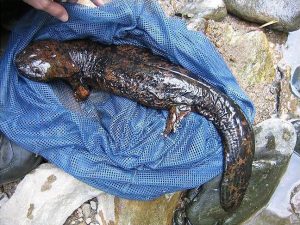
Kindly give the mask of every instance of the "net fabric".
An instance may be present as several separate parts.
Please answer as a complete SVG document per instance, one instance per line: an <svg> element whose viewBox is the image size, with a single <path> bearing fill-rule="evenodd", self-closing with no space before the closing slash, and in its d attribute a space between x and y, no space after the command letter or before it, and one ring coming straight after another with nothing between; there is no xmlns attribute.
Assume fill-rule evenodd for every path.
<svg viewBox="0 0 300 225"><path fill-rule="evenodd" d="M165 193L196 187L206 182L221 173L223 160L221 139L213 125L204 118L193 113L183 120L177 132L165 138L161 135L167 119L167 111L146 108L127 99L106 93L92 93L88 100L80 103L76 102L69 87L60 82L48 84L34 82L19 76L12 59L32 40L45 39L65 40L83 38L87 38L108 44L131 44L151 48L154 53L164 56L190 70L196 77L200 77L220 89L238 103L251 122L254 118L254 106L238 85L225 63L208 39L200 32L188 31L181 20L166 17L157 3L150 1L134 0L114 0L102 7L94 8L66 3L65 5L70 17L68 23L62 23L43 12L31 11L16 26L9 41L7 49L1 60L0 99L0 131L25 149L41 155L56 165L77 178L95 187L112 194L125 198L143 200L153 199Z"/></svg>

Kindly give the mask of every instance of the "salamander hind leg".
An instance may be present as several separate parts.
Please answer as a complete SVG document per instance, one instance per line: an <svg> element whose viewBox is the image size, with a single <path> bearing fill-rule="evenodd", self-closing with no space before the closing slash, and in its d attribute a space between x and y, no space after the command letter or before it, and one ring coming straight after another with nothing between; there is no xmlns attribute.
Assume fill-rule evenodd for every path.
<svg viewBox="0 0 300 225"><path fill-rule="evenodd" d="M165 129L163 133L163 134L165 137L169 135L171 132L175 132L179 125L181 120L188 115L191 111L191 107L186 105L173 105L175 106L171 106L169 110L169 114Z"/></svg>

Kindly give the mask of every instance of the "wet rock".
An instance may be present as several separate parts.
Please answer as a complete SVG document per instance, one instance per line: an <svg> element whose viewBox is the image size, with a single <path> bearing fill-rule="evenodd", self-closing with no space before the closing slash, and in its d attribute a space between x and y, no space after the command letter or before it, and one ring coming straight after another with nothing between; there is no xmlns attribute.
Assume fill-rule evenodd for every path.
<svg viewBox="0 0 300 225"><path fill-rule="evenodd" d="M247 222L243 223L243 225L275 225L296 225L300 224L299 207L299 190L300 174L297 172L300 171L300 155L294 152L291 158L287 169L284 175L281 179L279 184L267 205L264 209L260 210L256 215L250 218Z"/></svg>
<svg viewBox="0 0 300 225"><path fill-rule="evenodd" d="M286 169L296 141L296 134L293 126L291 123L278 119L269 119L259 124L255 127L256 145L256 149L252 175L249 186L241 206L235 213L226 213L221 207L219 201L219 184L220 176L202 186L198 195L194 196L194 193L189 193L188 198L190 199L191 203L187 205L186 212L188 218L193 225L211 225L215 224L236 225L240 224L264 206L269 200L279 182L282 175Z"/></svg>
<svg viewBox="0 0 300 225"><path fill-rule="evenodd" d="M280 217L276 214L269 211L262 211L264 212L260 213L259 217L255 218L255 220L251 220L250 222L245 224L246 225L288 225L290 224L290 220L287 218L282 218ZM298 223L296 223L292 225L296 225Z"/></svg>
<svg viewBox="0 0 300 225"><path fill-rule="evenodd" d="M41 224L46 225L62 225L70 214L82 204L86 201L98 195L102 192L91 187L77 180L51 164L43 164L34 171L34 172L27 175L19 184L14 194L0 209L0 225L9 225L14 224L23 225L28 224L37 225Z"/></svg>
<svg viewBox="0 0 300 225"><path fill-rule="evenodd" d="M177 205L180 195L180 193L176 193L172 194L168 194L161 197L152 201L132 201L123 199L107 194L103 194L98 197L98 215L96 218L100 224L108 224L123 225L127 224L134 225L170 225L172 221L174 211Z"/></svg>
<svg viewBox="0 0 300 225"><path fill-rule="evenodd" d="M271 21L278 21L269 27L275 29L282 31L294 31L300 28L300 1L296 0L271 0L267 1L261 0L224 0L226 7L229 12L238 16L246 20L262 24L267 23Z"/></svg>

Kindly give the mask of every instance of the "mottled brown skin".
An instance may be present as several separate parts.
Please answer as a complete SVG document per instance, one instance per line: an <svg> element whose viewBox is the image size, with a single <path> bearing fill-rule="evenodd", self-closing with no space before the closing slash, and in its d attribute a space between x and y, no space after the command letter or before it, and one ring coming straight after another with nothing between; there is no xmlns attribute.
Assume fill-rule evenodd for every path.
<svg viewBox="0 0 300 225"><path fill-rule="evenodd" d="M105 91L128 98L148 107L169 110L169 118L165 127L164 135L174 132L180 121L192 111L200 114L213 123L220 133L224 146L224 170L221 185L221 204L225 211L233 211L240 205L247 188L251 174L252 163L254 152L254 136L251 126L238 105L225 95L205 82L193 79L187 76L188 71L157 56L152 55L148 50L131 46L106 46L95 42L83 40L66 42L48 41L36 42L26 47L24 51L18 54L16 61L17 67L23 75L33 80L46 82L57 79L62 79L71 85L74 90L76 99L83 100L89 97L89 89Z"/></svg>

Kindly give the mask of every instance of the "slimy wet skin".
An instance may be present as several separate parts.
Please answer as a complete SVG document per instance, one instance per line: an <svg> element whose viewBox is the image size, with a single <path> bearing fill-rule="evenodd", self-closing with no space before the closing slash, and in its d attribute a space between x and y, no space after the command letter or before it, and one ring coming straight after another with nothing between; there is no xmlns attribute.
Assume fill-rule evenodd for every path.
<svg viewBox="0 0 300 225"><path fill-rule="evenodd" d="M50 40L32 43L17 55L15 62L21 74L34 81L48 82L52 80L61 79L68 83L74 89L74 95L77 100L83 100L88 98L90 89L104 91L131 99L147 107L168 110L169 115L164 132L165 137L175 131L181 120L191 112L198 113L214 124L222 138L224 153L224 170L222 180L220 184L221 191L220 202L225 211L234 211L241 203L247 188L251 174L254 151L254 137L252 128L239 106L228 97L210 85L202 81L196 80L188 76L189 72L183 68L151 53L148 50L131 46L108 46L87 40L79 40L64 42L59 42Z"/></svg>

